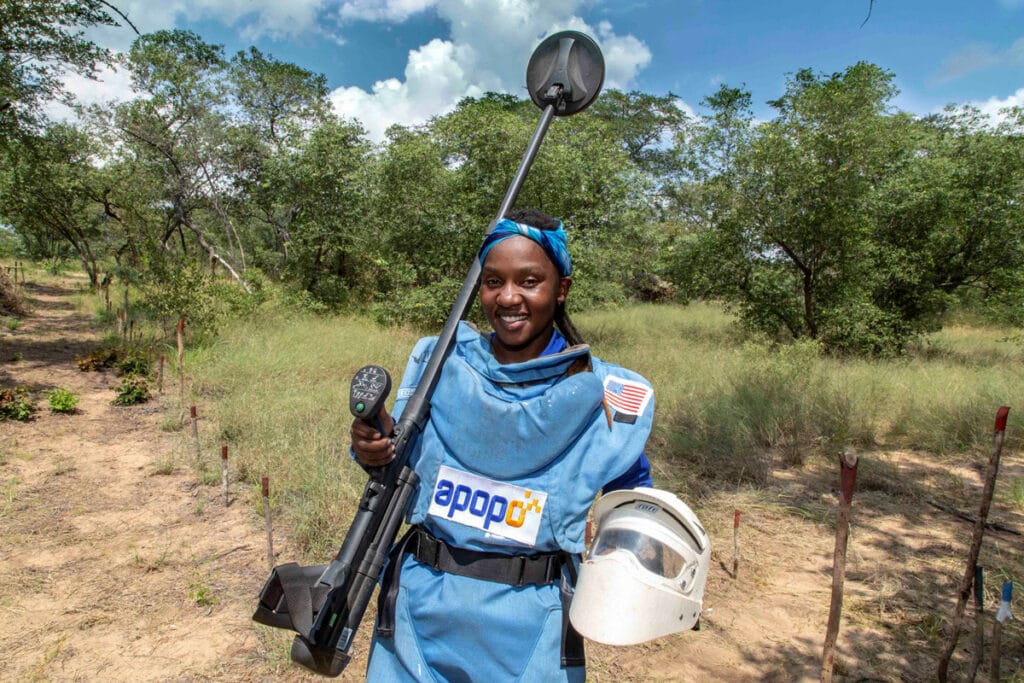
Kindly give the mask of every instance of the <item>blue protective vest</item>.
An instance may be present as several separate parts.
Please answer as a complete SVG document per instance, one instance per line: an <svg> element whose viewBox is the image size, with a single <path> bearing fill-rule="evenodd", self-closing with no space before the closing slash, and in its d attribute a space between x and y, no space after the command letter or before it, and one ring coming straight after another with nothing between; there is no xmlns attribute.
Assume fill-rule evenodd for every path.
<svg viewBox="0 0 1024 683"><path fill-rule="evenodd" d="M645 379L629 370L591 358L593 372L566 373L590 351L584 345L522 363L502 365L492 355L488 338L463 322L432 399L430 419L409 457L421 479L408 518L451 545L474 550L520 554L554 551L583 552L586 516L599 489L634 465L645 447L653 416L653 393ZM559 584L519 587L440 572L404 556L396 606L395 639L375 638L367 674L369 681L404 680L584 680L583 668L560 668L562 607ZM394 413L398 416L417 385L437 339L428 337L416 344L399 389Z"/></svg>

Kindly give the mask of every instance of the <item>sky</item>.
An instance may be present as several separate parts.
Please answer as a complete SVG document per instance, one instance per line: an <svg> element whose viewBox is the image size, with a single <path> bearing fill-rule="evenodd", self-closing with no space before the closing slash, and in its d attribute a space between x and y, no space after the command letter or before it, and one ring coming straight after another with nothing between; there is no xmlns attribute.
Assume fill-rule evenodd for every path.
<svg viewBox="0 0 1024 683"><path fill-rule="evenodd" d="M1024 0L490 0L160 0L112 0L142 32L176 28L192 30L207 42L222 45L227 57L253 45L266 54L326 76L337 113L361 121L372 139L379 141L392 123L415 125L452 110L460 99L493 90L527 97L524 74L532 49L548 34L571 28L595 37L606 60L605 86L660 95L675 94L683 108L701 112L701 101L724 84L750 90L758 119L773 118L769 101L783 94L787 76L805 67L828 75L865 60L893 72L899 92L892 105L920 116L940 110L947 104L972 104L993 115L1001 106L1024 105ZM105 71L101 84L70 78L68 87L87 102L130 97L127 75ZM129 29L103 28L87 34L105 47L125 51L136 34Z"/></svg>

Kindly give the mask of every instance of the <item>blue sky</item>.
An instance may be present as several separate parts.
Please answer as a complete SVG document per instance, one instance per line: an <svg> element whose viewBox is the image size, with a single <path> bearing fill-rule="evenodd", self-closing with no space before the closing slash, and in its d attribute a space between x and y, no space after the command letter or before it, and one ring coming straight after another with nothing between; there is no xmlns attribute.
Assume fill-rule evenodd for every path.
<svg viewBox="0 0 1024 683"><path fill-rule="evenodd" d="M804 67L831 74L864 59L894 72L900 92L895 106L920 115L935 111L948 103L973 104L993 113L999 106L1024 103L1024 0L874 0L830 0L188 0L122 0L116 3L142 31L184 27L223 47L229 56L250 45L327 77L337 111L360 120L376 140L391 123L415 124L449 110L462 97L494 90L524 95L523 75L530 51L548 33L569 28L588 32L600 42L608 64L607 85L657 94L674 93L684 106L699 110L700 100L724 84L750 89L759 118L771 118L772 111L765 103L783 92L786 75ZM104 85L69 83L88 100L125 96L128 88L124 75L106 74ZM125 30L95 32L95 39L115 49L125 49L134 35Z"/></svg>

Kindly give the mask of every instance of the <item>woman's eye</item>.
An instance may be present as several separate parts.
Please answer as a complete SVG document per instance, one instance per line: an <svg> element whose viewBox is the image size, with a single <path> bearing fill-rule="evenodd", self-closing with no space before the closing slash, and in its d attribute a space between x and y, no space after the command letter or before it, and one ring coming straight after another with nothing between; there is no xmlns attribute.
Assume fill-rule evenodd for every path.
<svg viewBox="0 0 1024 683"><path fill-rule="evenodd" d="M484 280L484 285L488 287L497 287L501 285L500 281L496 278L488 278Z"/></svg>
<svg viewBox="0 0 1024 683"><path fill-rule="evenodd" d="M535 287L540 281L535 278L528 278L523 281L522 286L530 288Z"/></svg>

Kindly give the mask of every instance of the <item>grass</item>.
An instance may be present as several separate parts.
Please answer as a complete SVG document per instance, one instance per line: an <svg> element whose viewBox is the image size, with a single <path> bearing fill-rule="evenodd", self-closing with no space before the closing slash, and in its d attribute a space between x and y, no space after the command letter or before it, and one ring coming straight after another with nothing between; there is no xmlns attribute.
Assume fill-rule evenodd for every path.
<svg viewBox="0 0 1024 683"><path fill-rule="evenodd" d="M1014 479L1011 485L1011 498L1014 504L1019 510L1024 511L1024 480L1018 479Z"/></svg>
<svg viewBox="0 0 1024 683"><path fill-rule="evenodd" d="M212 442L229 444L238 477L258 487L261 476L269 475L272 507L281 508L299 543L320 557L340 540L337 535L347 527L366 476L348 457L347 431L352 419L347 410L348 383L356 370L371 361L389 367L397 383L407 355L418 335L409 330L385 330L354 318L329 318L279 312L240 322L225 329L213 346L193 353L185 361L199 380L196 387L219 429Z"/></svg>
<svg viewBox="0 0 1024 683"><path fill-rule="evenodd" d="M1024 344L1004 330L958 326L931 337L897 360L833 358L809 343L779 348L743 337L730 316L713 304L697 303L684 307L641 305L573 316L579 328L598 356L638 371L654 383L657 403L656 427L648 447L659 486L691 494L741 482L762 483L779 467L793 467L851 446L864 450L925 449L938 457L982 452L990 446L994 415L999 405L1024 405ZM286 517L296 540L318 558L336 547L339 531L347 527L366 476L348 457L347 386L356 369L370 362L388 367L397 383L418 333L408 329L382 328L356 317L321 317L278 310L227 325L213 345L190 353L186 361L216 430L209 443L228 443L241 479L257 486L261 475L270 475L272 506ZM880 462L865 468L868 487L899 495L912 495L913 489L891 481L895 467ZM1007 449L1019 448L1021 438L1009 429Z"/></svg>

